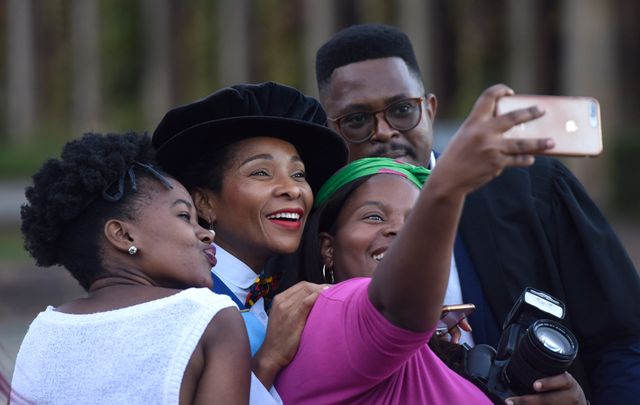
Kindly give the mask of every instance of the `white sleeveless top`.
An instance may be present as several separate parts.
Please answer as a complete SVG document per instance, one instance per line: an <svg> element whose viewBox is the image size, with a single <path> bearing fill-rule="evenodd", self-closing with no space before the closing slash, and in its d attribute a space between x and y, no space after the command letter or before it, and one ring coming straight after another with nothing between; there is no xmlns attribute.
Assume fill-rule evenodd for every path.
<svg viewBox="0 0 640 405"><path fill-rule="evenodd" d="M235 305L229 297L216 294L205 288L191 288L164 298L116 310L91 314L69 314L57 312L50 306L32 322L19 350L13 375L11 400L13 404L29 403L46 404L178 404L181 382L192 353L213 316L222 309Z"/></svg>

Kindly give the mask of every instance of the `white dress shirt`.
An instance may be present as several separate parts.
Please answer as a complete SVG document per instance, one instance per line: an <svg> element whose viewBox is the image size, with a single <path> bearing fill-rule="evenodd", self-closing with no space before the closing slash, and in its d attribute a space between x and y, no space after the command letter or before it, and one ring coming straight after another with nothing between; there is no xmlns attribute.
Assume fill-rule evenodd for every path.
<svg viewBox="0 0 640 405"><path fill-rule="evenodd" d="M215 275L219 277L237 298L244 303L248 294L248 290L255 280L257 276L246 264L216 244L216 255L217 263L211 270ZM269 390L265 388L252 371L251 375L250 404L259 405L282 405L282 400L273 385ZM263 323L266 329L268 322L268 316L264 308L264 301L262 297L249 309Z"/></svg>

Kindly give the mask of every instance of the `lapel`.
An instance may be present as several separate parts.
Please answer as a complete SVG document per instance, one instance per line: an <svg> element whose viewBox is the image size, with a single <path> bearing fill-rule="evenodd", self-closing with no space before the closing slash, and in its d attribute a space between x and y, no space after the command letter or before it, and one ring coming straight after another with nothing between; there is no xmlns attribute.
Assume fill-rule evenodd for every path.
<svg viewBox="0 0 640 405"><path fill-rule="evenodd" d="M241 302L239 299L219 277L212 272L211 272L213 283L212 291L215 293L229 296L236 304L240 310L246 309L245 303Z"/></svg>

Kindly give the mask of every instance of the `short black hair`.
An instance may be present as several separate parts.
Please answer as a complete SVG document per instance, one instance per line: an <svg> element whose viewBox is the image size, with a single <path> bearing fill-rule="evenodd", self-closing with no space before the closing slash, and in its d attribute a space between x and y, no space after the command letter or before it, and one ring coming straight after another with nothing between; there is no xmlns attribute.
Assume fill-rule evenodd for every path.
<svg viewBox="0 0 640 405"><path fill-rule="evenodd" d="M237 144L232 144L219 148L203 150L199 156L182 165L181 169L172 173L177 180L191 193L197 189L207 189L216 194L220 194L224 183L225 172L228 168ZM208 228L214 224L209 223L210 218L204 218L198 215L198 221L201 226Z"/></svg>
<svg viewBox="0 0 640 405"><path fill-rule="evenodd" d="M35 259L38 266L63 265L87 291L91 283L105 274L101 249L103 239L102 232L105 221L114 218L132 220L146 189L147 178L158 177L134 162L147 165L153 163L154 153L149 136L134 133L118 134L105 134L89 133L65 144L60 158L47 160L33 178L33 184L26 189L27 203L21 207L21 230L24 236L25 248ZM119 180L124 180L121 198L113 198L118 194ZM133 191L132 179L136 180L137 193Z"/></svg>
<svg viewBox="0 0 640 405"><path fill-rule="evenodd" d="M322 92L323 88L327 85L334 70L346 65L366 60L393 57L399 57L406 63L410 71L418 80L422 81L420 71L411 42L408 36L396 27L380 24L362 24L350 26L336 33L332 38L319 48L316 54L316 79L319 91Z"/></svg>

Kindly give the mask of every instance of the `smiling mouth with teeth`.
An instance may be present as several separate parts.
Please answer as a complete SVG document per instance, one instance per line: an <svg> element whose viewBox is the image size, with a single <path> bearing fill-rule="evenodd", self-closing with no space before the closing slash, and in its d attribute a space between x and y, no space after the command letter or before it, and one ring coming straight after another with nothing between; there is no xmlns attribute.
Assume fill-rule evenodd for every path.
<svg viewBox="0 0 640 405"><path fill-rule="evenodd" d="M289 212L280 212L270 215L268 215L267 218L273 220L273 219L277 220L294 221L299 221L301 216L299 213Z"/></svg>
<svg viewBox="0 0 640 405"><path fill-rule="evenodd" d="M272 213L266 216L269 221L282 229L298 231L302 225L302 219L304 211L300 210L292 209L290 210L284 210Z"/></svg>
<svg viewBox="0 0 640 405"><path fill-rule="evenodd" d="M372 258L376 261L381 261L385 254L385 252L383 252L381 253L372 255Z"/></svg>

